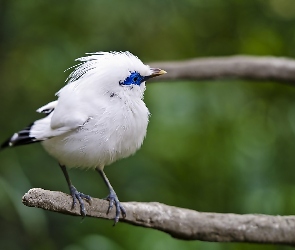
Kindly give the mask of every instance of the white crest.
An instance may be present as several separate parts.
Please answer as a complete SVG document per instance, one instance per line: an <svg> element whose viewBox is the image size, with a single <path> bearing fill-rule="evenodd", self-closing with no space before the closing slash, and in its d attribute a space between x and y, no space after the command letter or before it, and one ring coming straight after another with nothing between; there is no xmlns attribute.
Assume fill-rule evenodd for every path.
<svg viewBox="0 0 295 250"><path fill-rule="evenodd" d="M81 57L74 60L82 62L69 68L68 70L74 68L74 70L69 76L66 80L66 82L70 83L82 78L88 74L92 74L101 70L105 71L107 69L116 69L116 71L120 69L125 69L128 71L138 70L141 74L145 75L149 75L150 73L147 66L143 64L141 60L128 51L124 52L103 52L85 53L90 56Z"/></svg>
<svg viewBox="0 0 295 250"><path fill-rule="evenodd" d="M123 88L118 84L123 81L133 72L138 72L143 76L147 76L151 74L151 71L149 66L142 63L142 61L131 53L127 51L125 52L103 52L87 53L87 56L76 59L76 61L82 62L70 68L74 70L66 80L67 85L60 90L56 95L61 96L63 92L68 92L65 90L71 89L77 91L87 91L86 89L96 92L104 93L109 92L122 93L126 92L126 88ZM145 88L145 82L140 86L136 86L129 94L138 96L142 99Z"/></svg>

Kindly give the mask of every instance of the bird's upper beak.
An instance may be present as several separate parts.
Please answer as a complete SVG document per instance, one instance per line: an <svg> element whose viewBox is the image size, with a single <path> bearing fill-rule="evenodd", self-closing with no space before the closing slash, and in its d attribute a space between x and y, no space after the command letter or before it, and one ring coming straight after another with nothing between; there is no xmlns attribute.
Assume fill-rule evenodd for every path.
<svg viewBox="0 0 295 250"><path fill-rule="evenodd" d="M145 81L151 78L162 75L167 73L166 71L158 68L150 68L150 69L152 72L152 74L148 76L145 76L144 79Z"/></svg>
<svg viewBox="0 0 295 250"><path fill-rule="evenodd" d="M162 75L168 73L166 71L158 68L151 68L152 73L151 76L152 77L154 77Z"/></svg>

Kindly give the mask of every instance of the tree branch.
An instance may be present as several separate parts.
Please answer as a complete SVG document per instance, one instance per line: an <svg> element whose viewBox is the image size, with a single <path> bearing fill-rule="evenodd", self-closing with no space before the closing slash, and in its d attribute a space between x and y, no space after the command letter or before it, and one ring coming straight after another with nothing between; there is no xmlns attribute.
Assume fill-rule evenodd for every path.
<svg viewBox="0 0 295 250"><path fill-rule="evenodd" d="M250 56L243 56L240 55L236 56L204 58L200 58L183 61L171 62L158 62L150 63L150 66L158 67L167 71L168 73L152 81L181 80L207 80L229 78L234 78L256 80L267 80L291 83L295 85L295 60L286 58L265 56L266 57Z"/></svg>
<svg viewBox="0 0 295 250"><path fill-rule="evenodd" d="M244 215L231 214L203 213L187 209L170 206L155 202L147 203L127 202L121 204L126 208L127 214L125 219L121 218L120 221L139 226L156 229L167 233L175 238L187 240L196 240L216 242L239 242L266 243L290 245L295 246L295 239L294 235L295 229L295 216L279 216L257 215L252 214ZM26 206L42 208L43 209L66 214L80 216L79 205L72 209L72 198L71 196L61 192L45 190L39 188L35 188L28 191L23 197L23 202ZM113 210L108 216L106 213L108 206L108 201L93 198L91 204L85 203L87 216L108 219L113 219L115 215Z"/></svg>

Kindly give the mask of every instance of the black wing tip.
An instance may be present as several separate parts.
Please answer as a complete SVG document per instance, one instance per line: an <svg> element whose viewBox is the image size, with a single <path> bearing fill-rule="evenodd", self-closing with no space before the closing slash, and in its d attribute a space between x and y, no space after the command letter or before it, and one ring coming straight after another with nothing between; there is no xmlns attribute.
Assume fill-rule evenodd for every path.
<svg viewBox="0 0 295 250"><path fill-rule="evenodd" d="M43 113L47 116L53 112L54 110L54 108L50 108L52 109L44 109L40 112Z"/></svg>

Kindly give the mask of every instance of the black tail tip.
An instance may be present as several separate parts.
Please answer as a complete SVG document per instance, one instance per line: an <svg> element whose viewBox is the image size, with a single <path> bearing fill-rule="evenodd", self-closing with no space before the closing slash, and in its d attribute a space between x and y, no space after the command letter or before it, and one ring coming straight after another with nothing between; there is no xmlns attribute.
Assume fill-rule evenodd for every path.
<svg viewBox="0 0 295 250"><path fill-rule="evenodd" d="M11 137L4 142L2 143L1 148L2 149L9 147L17 146L22 145L24 145L34 143L39 141L34 137L30 137L29 135L29 131L27 130L23 130L16 133Z"/></svg>
<svg viewBox="0 0 295 250"><path fill-rule="evenodd" d="M0 148L3 149L11 146L10 143L11 145L10 139L9 137L9 139L2 143Z"/></svg>
<svg viewBox="0 0 295 250"><path fill-rule="evenodd" d="M5 148L14 146L14 139L18 137L18 133L16 133L11 137L9 138L1 144L1 149L4 149Z"/></svg>

